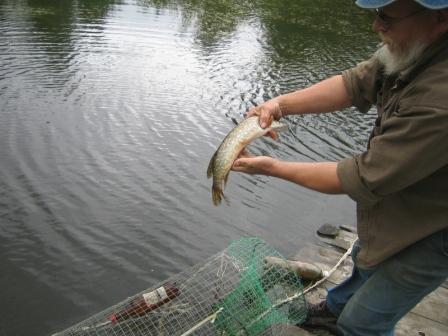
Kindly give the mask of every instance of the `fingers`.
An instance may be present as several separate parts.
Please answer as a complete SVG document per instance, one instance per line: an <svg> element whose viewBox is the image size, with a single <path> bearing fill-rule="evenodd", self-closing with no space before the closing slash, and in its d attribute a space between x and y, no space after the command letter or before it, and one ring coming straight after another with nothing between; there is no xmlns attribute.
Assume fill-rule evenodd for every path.
<svg viewBox="0 0 448 336"><path fill-rule="evenodd" d="M231 168L231 170L239 172L245 172L245 169L244 169L247 164L245 160L245 158L239 158L235 160Z"/></svg>
<svg viewBox="0 0 448 336"><path fill-rule="evenodd" d="M265 157L256 156L253 156L249 157L241 157L234 161L233 165L232 166L232 170L249 174L257 174L261 173L260 167L263 165L263 161Z"/></svg>
<svg viewBox="0 0 448 336"><path fill-rule="evenodd" d="M244 148L240 153L238 157L234 162L231 169L235 171L238 171L243 172L245 167L247 166L247 160L244 159L249 159L255 157L254 155L247 150L247 148Z"/></svg>
<svg viewBox="0 0 448 336"><path fill-rule="evenodd" d="M265 156L257 156L255 157L242 157L235 160L232 166L232 170L248 174L254 174L271 175L277 160L271 157Z"/></svg>
<svg viewBox="0 0 448 336"><path fill-rule="evenodd" d="M271 115L271 111L265 108L261 110L260 119L259 121L262 128L265 128L270 126L274 118L272 114Z"/></svg>
<svg viewBox="0 0 448 336"><path fill-rule="evenodd" d="M245 118L248 118L254 116L259 116L260 114L260 108L258 105L257 107L253 107L245 114Z"/></svg>
<svg viewBox="0 0 448 336"><path fill-rule="evenodd" d="M268 127L274 119L279 120L282 116L282 114L278 102L274 99L272 99L259 106L254 107L250 109L246 115L246 118L253 116L259 116L259 122L261 127L264 128Z"/></svg>
<svg viewBox="0 0 448 336"><path fill-rule="evenodd" d="M261 127L264 128L268 127L272 122L273 118L271 114L270 110L261 105L250 109L248 113L246 114L246 118L254 116L259 116L259 122Z"/></svg>
<svg viewBox="0 0 448 336"><path fill-rule="evenodd" d="M234 170L242 165L241 164L243 158L240 157L238 158L234 161L232 166L231 169Z"/></svg>

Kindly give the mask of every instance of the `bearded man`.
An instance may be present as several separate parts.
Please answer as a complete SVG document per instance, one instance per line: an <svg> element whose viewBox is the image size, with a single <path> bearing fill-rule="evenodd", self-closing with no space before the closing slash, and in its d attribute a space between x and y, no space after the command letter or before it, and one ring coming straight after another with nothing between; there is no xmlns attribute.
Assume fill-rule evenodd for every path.
<svg viewBox="0 0 448 336"><path fill-rule="evenodd" d="M308 88L279 96L249 111L248 116L260 115L260 126L266 127L273 118L278 119L285 115L330 112L353 106L366 113L372 105L376 105L378 115L365 152L338 162L287 162L264 156L254 157L243 155L235 161L232 169L239 172L275 176L317 191L332 194L347 194L357 203L357 225L359 239L351 254L355 264L352 276L340 285L328 291L327 299L320 304L311 306L307 324L313 326L325 324L340 335L393 335L396 323L424 297L444 282L448 273L448 0L358 0L356 5L376 11L372 29L379 34L383 44L373 57L351 69Z"/></svg>

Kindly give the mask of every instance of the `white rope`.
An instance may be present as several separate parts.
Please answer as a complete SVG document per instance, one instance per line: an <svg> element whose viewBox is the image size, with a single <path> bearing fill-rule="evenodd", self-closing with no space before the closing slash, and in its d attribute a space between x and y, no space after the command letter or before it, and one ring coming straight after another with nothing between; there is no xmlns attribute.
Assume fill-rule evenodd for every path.
<svg viewBox="0 0 448 336"><path fill-rule="evenodd" d="M354 240L346 252L339 260L336 264L330 271L323 273L326 275L310 287L306 289L302 292L297 293L294 295L286 299L276 303L271 309L273 308L277 308L277 307L294 300L301 296L306 294L307 293L327 280L335 271L341 264L351 253L356 240Z"/></svg>
<svg viewBox="0 0 448 336"><path fill-rule="evenodd" d="M303 295L307 293L316 287L321 284L329 278L341 264L351 253L354 245L356 241L356 239L355 239L345 253L331 270L327 272L323 272L324 276L324 277L315 283L315 284L303 291Z"/></svg>

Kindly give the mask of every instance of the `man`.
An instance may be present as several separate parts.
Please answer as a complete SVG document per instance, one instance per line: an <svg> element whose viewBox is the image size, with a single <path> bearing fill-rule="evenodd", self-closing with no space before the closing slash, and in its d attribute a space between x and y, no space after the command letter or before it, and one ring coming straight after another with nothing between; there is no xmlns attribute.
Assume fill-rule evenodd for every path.
<svg viewBox="0 0 448 336"><path fill-rule="evenodd" d="M393 335L396 323L424 297L444 282L448 274L448 0L357 0L357 6L376 10L373 27L384 43L372 58L341 74L304 89L276 97L249 111L248 115L260 115L260 126L266 127L272 119L294 114L331 112L354 105L363 113L376 104L378 115L365 152L338 162L287 162L268 157L252 157L243 155L235 161L232 169L239 172L275 176L321 192L333 194L347 194L357 203L357 223L359 240L352 253L355 264L352 276L345 282L329 291L326 301L310 308L308 324L312 326L323 320L329 322L334 321L337 333L345 335Z"/></svg>

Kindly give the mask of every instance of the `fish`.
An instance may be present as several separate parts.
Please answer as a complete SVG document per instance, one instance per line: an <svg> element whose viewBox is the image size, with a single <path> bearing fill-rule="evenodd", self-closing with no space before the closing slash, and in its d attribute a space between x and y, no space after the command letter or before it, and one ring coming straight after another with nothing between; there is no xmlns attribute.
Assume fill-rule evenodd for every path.
<svg viewBox="0 0 448 336"><path fill-rule="evenodd" d="M258 138L270 132L280 131L286 129L287 125L275 120L274 119L269 127L263 128L259 125L259 116L253 116L245 119L229 132L213 155L209 163L207 171L207 177L209 178L213 177L212 194L213 205L218 206L224 198L228 204L228 199L224 196L223 189L227 182L229 173L234 162L249 143Z"/></svg>

